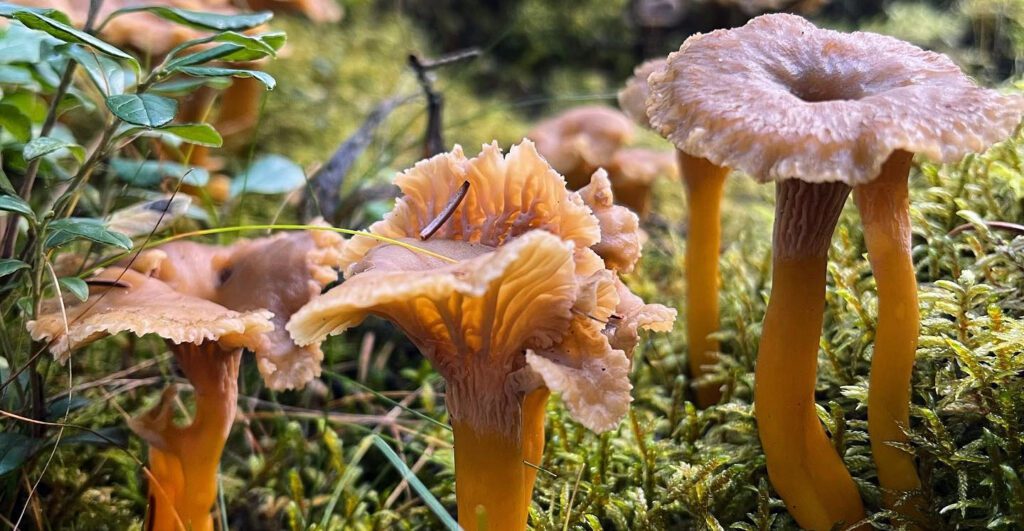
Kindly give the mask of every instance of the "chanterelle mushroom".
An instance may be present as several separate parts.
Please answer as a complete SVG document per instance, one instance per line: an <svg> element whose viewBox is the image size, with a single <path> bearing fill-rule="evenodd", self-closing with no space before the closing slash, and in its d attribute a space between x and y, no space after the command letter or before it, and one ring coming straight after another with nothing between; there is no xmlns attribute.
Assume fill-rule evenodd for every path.
<svg viewBox="0 0 1024 531"><path fill-rule="evenodd" d="M294 314L287 328L299 345L341 332L374 313L396 323L445 378L448 388L446 398L455 435L457 497L460 523L467 529L476 529L478 511L484 511L490 529L524 529L535 472L522 461L538 463L543 449L543 414L549 388L561 394L574 418L597 432L615 427L630 403L626 346L631 350L636 341L611 345L613 314L620 302L615 274L590 247L603 240L598 221L579 195L567 191L563 180L539 155L527 140L504 156L496 145L487 145L479 156L468 160L459 148L424 161L395 179L404 193L393 211L369 229L376 234L402 240L448 258L444 260L363 236L354 237L344 248L347 280ZM470 183L466 197L428 242L412 239L438 216L465 180ZM628 326L656 327L649 319L639 323L631 314ZM624 257L623 267L633 267Z"/></svg>
<svg viewBox="0 0 1024 531"><path fill-rule="evenodd" d="M916 284L910 250L907 180L912 152L949 163L1009 135L1024 112L1024 99L980 88L944 55L925 51L896 39L868 33L845 34L817 28L804 19L789 15L767 15L753 20L744 27L690 38L668 61L668 68L652 74L651 120L682 149L721 165L743 170L761 181L776 180L777 196L774 248L773 292L765 320L756 375L756 413L770 479L802 527L824 530L841 521L852 524L864 516L858 492L815 415L814 384L829 239L851 185L862 216L868 250L879 293L879 314L869 391L869 432L880 481L889 504L911 521L921 519L920 483L912 456L893 443L908 443L902 428L908 425L909 385L918 332ZM740 98L734 87L744 87Z"/></svg>
<svg viewBox="0 0 1024 531"><path fill-rule="evenodd" d="M616 152L607 167L612 188L614 190L617 202L633 210L642 218L646 218L651 209L652 188L656 180L664 177L675 178L678 173L674 154L670 151L659 151L642 148L623 148Z"/></svg>
<svg viewBox="0 0 1024 531"><path fill-rule="evenodd" d="M221 453L235 414L237 398L237 375L242 348L254 348L273 327L268 311L236 312L202 299L177 292L162 282L132 270L111 268L98 275L99 280L117 280L117 286L93 287L89 298L85 302L71 301L63 312L58 301L47 301L39 318L27 324L33 340L50 342L50 349L58 358L66 360L71 351L100 338L126 331L139 335L155 334L165 339L176 360L194 388L196 408L193 422L185 428L173 425L171 410L173 387L164 396L157 409L132 421L132 428L150 443L150 463L155 482L151 482L150 503L152 530L194 529L213 530L210 512L217 493L216 475Z"/></svg>
<svg viewBox="0 0 1024 531"><path fill-rule="evenodd" d="M319 375L323 355L318 343L299 347L292 342L283 326L293 313L320 293L324 286L337 279L335 268L341 265L342 237L336 233L314 229L298 233L283 234L254 240L241 240L227 247L187 242L174 242L149 250L133 262L133 268L151 274L180 292L204 298L236 311L263 309L273 312L274 330L264 334L263 341L253 347L259 370L267 386L276 390L302 388L306 383ZM159 254L155 260L145 259L154 254Z"/></svg>
<svg viewBox="0 0 1024 531"><path fill-rule="evenodd" d="M592 173L600 167L607 167L616 151L631 141L633 134L633 126L629 119L620 112L612 108L599 106L584 106L574 108L537 124L526 136L536 143L537 150L557 172L564 176L570 188L577 189L587 184Z"/></svg>
<svg viewBox="0 0 1024 531"><path fill-rule="evenodd" d="M688 362L698 405L705 407L718 402L721 397L721 389L698 380L716 361L719 344L708 336L719 330L719 279L718 258L721 245L721 204L728 168L710 162L669 135L677 149L677 164L686 190L688 202L685 268L686 291L685 312L689 353ZM668 68L679 68L678 63L670 64L665 59L647 61L636 68L633 76L619 94L619 103L628 115L642 125L653 128L663 135L674 129L678 109L695 103L683 101L682 97L699 98L708 96L702 93L677 94L661 80L674 78L671 73L659 77L659 86L652 91L650 81L653 75Z"/></svg>

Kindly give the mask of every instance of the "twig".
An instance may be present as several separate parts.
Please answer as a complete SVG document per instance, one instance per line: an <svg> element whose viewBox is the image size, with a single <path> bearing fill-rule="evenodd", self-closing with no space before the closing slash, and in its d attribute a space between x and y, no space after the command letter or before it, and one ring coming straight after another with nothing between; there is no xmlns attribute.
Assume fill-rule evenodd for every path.
<svg viewBox="0 0 1024 531"><path fill-rule="evenodd" d="M993 229L1024 234L1024 225L1009 222L999 221L985 221L984 224L988 227ZM968 223L956 227L948 233L949 236L953 236L969 230L975 230L975 225Z"/></svg>
<svg viewBox="0 0 1024 531"><path fill-rule="evenodd" d="M377 105L357 130L340 145L327 163L318 170L312 179L314 183L314 195L320 208L320 213L325 219L333 220L341 205L340 191L346 176L356 161L369 145L376 131L393 110L411 100L413 96L391 97ZM307 212L311 209L307 203Z"/></svg>
<svg viewBox="0 0 1024 531"><path fill-rule="evenodd" d="M470 185L470 181L464 181L439 214L419 232L419 236L421 240L427 240L440 229L443 224L453 215L455 211L467 195Z"/></svg>

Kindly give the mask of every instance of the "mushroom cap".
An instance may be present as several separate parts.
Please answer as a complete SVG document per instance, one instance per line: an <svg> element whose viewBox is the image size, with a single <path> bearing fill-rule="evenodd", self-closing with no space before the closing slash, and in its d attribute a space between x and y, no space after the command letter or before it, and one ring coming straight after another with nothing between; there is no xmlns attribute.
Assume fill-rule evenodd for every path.
<svg viewBox="0 0 1024 531"><path fill-rule="evenodd" d="M243 243L235 246L221 274L222 281L216 293L216 302L238 311L265 309L273 313L274 330L266 333L263 342L252 349L260 372L269 388L276 390L302 388L307 382L320 375L323 353L318 343L300 347L294 344L284 327L291 315L320 294L323 287L337 279L335 268L340 262L341 236L332 232L312 230L299 233L284 234Z"/></svg>
<svg viewBox="0 0 1024 531"><path fill-rule="evenodd" d="M94 278L111 281L115 280L128 287L91 287L92 292L86 301L80 302L75 299L63 302L53 299L44 302L40 316L26 325L33 340L50 342L50 350L60 359L65 360L73 350L106 336L128 331L138 335L155 334L174 344L216 342L224 349L253 348L262 342L262 334L273 329L270 312L264 310L241 312L231 310L210 301L177 292L164 283L132 270L115 267L105 270Z"/></svg>
<svg viewBox="0 0 1024 531"><path fill-rule="evenodd" d="M585 185L593 171L608 164L614 152L631 141L635 129L629 118L621 112L613 108L600 106L584 106L574 108L538 124L526 136L535 142L537 150L557 172L565 176L571 188L578 188Z"/></svg>
<svg viewBox="0 0 1024 531"><path fill-rule="evenodd" d="M300 347L293 343L283 327L294 312L319 294L326 285L336 280L344 241L338 233L321 230L308 230L252 240L240 240L227 247L183 241L169 243L142 253L132 264L133 268L163 281L177 291L212 301L236 311L264 309L273 313L274 330L265 334L264 340L252 348L261 374L268 387L277 390L300 388L319 375L323 354L318 344ZM326 226L320 219L311 224Z"/></svg>
<svg viewBox="0 0 1024 531"><path fill-rule="evenodd" d="M678 178L678 167L674 152L661 151L643 148L625 148L616 152L608 168L609 175L613 188L632 184L641 185L651 185L658 177Z"/></svg>
<svg viewBox="0 0 1024 531"><path fill-rule="evenodd" d="M445 224L432 236L431 240L454 240L496 247L533 229L543 229L575 244L576 249L587 248L600 240L598 221L579 197L566 189L565 180L539 155L532 141L526 140L512 147L504 157L496 142L483 146L481 154L471 159L466 158L461 147L420 162L397 177L394 183L404 192L392 211L368 229L372 233L391 238L418 238L419 232L438 216L465 181L470 183L466 196ZM351 276L351 266L362 259L371 248L381 245L380 241L368 236L355 236L347 242L342 254L342 264L346 269L346 276Z"/></svg>
<svg viewBox="0 0 1024 531"><path fill-rule="evenodd" d="M648 78L654 71L664 68L667 63L667 59L661 58L646 61L634 68L633 76L627 80L626 85L618 92L618 103L625 115L638 124L647 128L653 128L647 115L647 99L650 93Z"/></svg>
<svg viewBox="0 0 1024 531"><path fill-rule="evenodd" d="M647 113L654 128L689 155L705 158L717 165L741 170L761 181L795 179L811 182L843 182L855 186L875 179L884 161L896 150L919 153L940 162L952 162L1008 136L1024 112L1024 98L978 87L945 55L927 51L893 38L865 32L845 33L820 29L799 16L776 14L757 17L743 27L690 37L668 60L666 68L653 72L648 79L651 89Z"/></svg>
<svg viewBox="0 0 1024 531"><path fill-rule="evenodd" d="M371 313L388 319L400 327L448 383L448 404L452 417L485 429L517 437L518 419L515 396L519 393L513 375L525 365L524 349L549 347L563 337L570 324L577 286L571 245L544 231L534 230L490 251L477 244L436 240L421 242L421 246L435 252L440 247L456 244L473 248L466 253L477 255L453 264L431 257L412 257L414 251L394 244L374 247L346 281L314 300L293 315L286 328L299 345L320 341L359 324Z"/></svg>
<svg viewBox="0 0 1024 531"><path fill-rule="evenodd" d="M622 272L630 272L641 256L641 240L638 216L627 208L615 205L611 183L605 170L601 169L592 174L590 183L577 192L599 220L601 240L591 248L603 259L608 268Z"/></svg>
<svg viewBox="0 0 1024 531"><path fill-rule="evenodd" d="M631 292L626 285L616 278L615 287L618 298L618 303L615 309L615 316L610 320L604 330L605 335L608 336L612 348L622 350L631 359L634 350L639 341L639 330L646 330L657 332L668 332L672 330L677 314L676 310L659 304L647 304L639 297Z"/></svg>

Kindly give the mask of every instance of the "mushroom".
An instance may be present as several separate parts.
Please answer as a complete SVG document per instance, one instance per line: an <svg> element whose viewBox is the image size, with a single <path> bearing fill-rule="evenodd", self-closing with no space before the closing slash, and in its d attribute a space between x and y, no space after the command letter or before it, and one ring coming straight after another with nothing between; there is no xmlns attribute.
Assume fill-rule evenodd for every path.
<svg viewBox="0 0 1024 531"><path fill-rule="evenodd" d="M526 136L536 143L536 149L558 173L564 176L570 189L577 189L587 184L592 173L600 167L608 167L615 152L630 141L633 135L633 126L628 118L619 111L611 108L599 106L583 106L568 110L559 115L539 123Z"/></svg>
<svg viewBox="0 0 1024 531"><path fill-rule="evenodd" d="M283 327L293 313L320 293L323 287L337 279L335 268L341 264L342 237L336 233L315 229L298 233L283 234L254 240L240 240L227 247L183 241L171 243L148 250L132 264L133 268L151 275L165 282L177 291L206 299L236 311L264 309L273 313L274 330L266 333L262 341L252 347L259 370L269 388L279 390L302 388L309 381L319 376L323 354L318 343L301 347L294 344ZM314 221L313 225L323 225L323 221ZM146 259L156 253L156 259Z"/></svg>
<svg viewBox="0 0 1024 531"><path fill-rule="evenodd" d="M719 279L718 258L721 245L721 204L728 168L710 162L673 137L668 137L676 145L678 169L685 186L689 207L688 211L685 268L686 293L685 312L687 326L688 362L697 404L703 408L716 403L722 398L719 388L699 381L709 367L717 363L718 342L708 337L719 330ZM626 114L642 125L652 128L667 137L675 128L679 109L694 103L681 100L677 94L664 90L656 96L657 105L646 106L652 96L649 81L655 72L662 72L668 65L664 59L647 61L636 68L633 76L619 94L619 101ZM707 96L702 93L689 93L686 97L699 98Z"/></svg>
<svg viewBox="0 0 1024 531"><path fill-rule="evenodd" d="M616 152L607 168L613 189L618 202L634 211L642 218L646 218L650 211L650 207L653 183L660 177L677 178L676 160L672 153L642 148L624 148Z"/></svg>
<svg viewBox="0 0 1024 531"><path fill-rule="evenodd" d="M205 300L177 292L162 282L132 270L115 267L102 272L94 278L90 297L85 302L71 301L62 312L62 302L51 300L46 302L39 318L26 325L34 341L49 341L51 353L66 362L71 351L103 337L127 331L139 335L155 334L165 339L176 360L194 388L196 408L192 423L184 428L172 423L171 400L176 392L173 386L167 390L156 409L130 422L132 429L150 443L151 480L150 485L150 529L162 530L181 529L213 530L210 512L217 493L216 476L221 453L235 416L239 359L243 348L254 348L262 339L262 334L271 330L270 313L264 310L237 312Z"/></svg>
<svg viewBox="0 0 1024 531"><path fill-rule="evenodd" d="M765 319L756 374L756 419L772 483L802 527L827 530L839 521L851 525L864 516L859 493L816 416L814 404L815 371L822 318L827 253L832 232L851 186L862 217L869 257L879 291L879 314L869 388L868 422L871 445L886 502L909 520L921 524L923 507L913 455L906 451L910 383L918 332L916 284L911 258L907 184L912 152L943 162L955 161L1010 134L1024 112L1024 98L999 94L976 86L949 58L889 37L862 32L847 34L819 29L797 15L770 15L756 18L743 27L690 38L668 60L668 67L651 76L650 116L661 131L683 149L723 167L737 168L762 181L775 181L777 190L772 294ZM745 87L739 99L734 87Z"/></svg>
<svg viewBox="0 0 1024 531"><path fill-rule="evenodd" d="M624 349L613 349L604 328L619 303L615 274L591 248L602 240L599 223L580 196L566 190L565 182L539 155L530 141L525 141L503 156L496 144L486 145L479 156L468 160L459 148L421 162L395 179L404 194L386 217L369 228L372 233L405 241L447 258L450 262L364 236L355 236L342 250L347 280L298 311L286 325L296 343L302 344L345 331L371 314L385 317L399 326L448 382L446 400L455 435L456 491L460 525L475 530L482 510L489 529L524 529L536 471L526 463L539 464L543 449L544 406L551 390L560 393L572 416L595 432L614 428L629 405L628 358ZM429 241L413 240L443 212L450 198L468 181L464 199Z"/></svg>

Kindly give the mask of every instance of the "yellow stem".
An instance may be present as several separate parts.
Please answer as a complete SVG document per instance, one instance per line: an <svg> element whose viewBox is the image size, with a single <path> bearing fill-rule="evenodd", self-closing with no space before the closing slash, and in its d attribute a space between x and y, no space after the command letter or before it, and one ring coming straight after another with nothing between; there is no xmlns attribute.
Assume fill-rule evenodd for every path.
<svg viewBox="0 0 1024 531"><path fill-rule="evenodd" d="M526 463L524 484L525 502L527 510L532 502L532 494L538 472L537 468L542 464L545 441L545 418L547 401L550 395L549 388L541 387L527 394L522 404L522 435L523 455Z"/></svg>
<svg viewBox="0 0 1024 531"><path fill-rule="evenodd" d="M778 182L777 206L773 247L774 255L772 292L764 323L755 375L755 411L760 439L765 453L769 479L802 529L827 530L842 521L848 526L862 519L864 512L858 490L816 415L814 398L819 341L823 320L827 252L836 221L849 191L845 185L811 184L794 181Z"/></svg>
<svg viewBox="0 0 1024 531"><path fill-rule="evenodd" d="M219 461L235 415L237 398L237 377L241 351L224 352L214 344L208 343L203 345L181 344L173 347L178 362L195 389L196 412L192 423L183 429L171 426L162 434L166 449L151 448L150 453L154 477L173 500L159 493L159 489L152 488L154 531L180 530L172 511L191 531L213 531L213 522L210 512L216 499Z"/></svg>
<svg viewBox="0 0 1024 531"><path fill-rule="evenodd" d="M526 528L527 510L524 497L526 473L522 442L505 434L487 430L479 430L470 424L452 419L455 447L456 494L459 525L467 531L520 531Z"/></svg>
<svg viewBox="0 0 1024 531"><path fill-rule="evenodd" d="M696 379L707 372L705 367L717 363L718 342L707 337L719 330L718 271L719 250L721 243L720 206L728 169L716 166L705 159L690 156L680 151L678 157L680 171L687 190L689 206L685 277L687 288L685 316L689 349L689 366L692 377ZM699 407L706 407L719 401L721 393L715 385L694 386Z"/></svg>
<svg viewBox="0 0 1024 531"><path fill-rule="evenodd" d="M893 443L905 444L909 442L904 430L909 424L910 385L919 331L919 315L916 278L910 251L911 230L907 182L912 154L898 151L887 161L878 177L871 183L854 188L854 198L862 218L869 257L878 292L878 321L871 367L868 404L868 427L871 446L886 504L912 521L923 522L924 501L918 492L921 486L913 454L895 447Z"/></svg>

